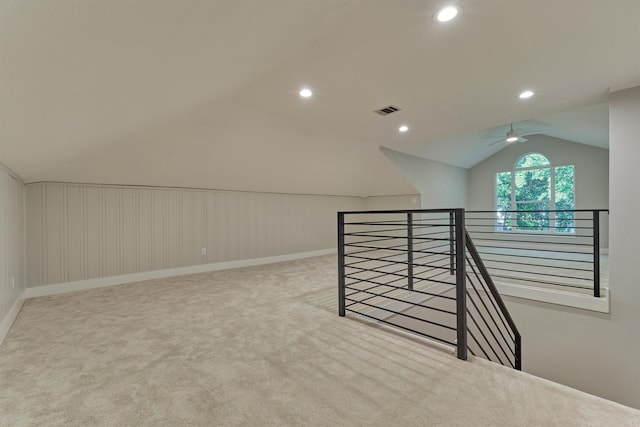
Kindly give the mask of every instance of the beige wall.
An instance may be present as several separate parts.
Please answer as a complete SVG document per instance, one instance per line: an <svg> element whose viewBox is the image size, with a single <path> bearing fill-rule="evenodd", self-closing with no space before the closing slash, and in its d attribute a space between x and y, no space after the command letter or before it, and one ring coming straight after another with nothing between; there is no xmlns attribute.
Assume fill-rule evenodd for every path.
<svg viewBox="0 0 640 427"><path fill-rule="evenodd" d="M614 395L628 405L640 408L640 329L640 239L640 223L637 216L640 211L640 146L639 142L640 128L640 86L613 94L610 106L610 163L611 171L609 187L610 191L611 228L610 253L610 274L609 281L612 292L612 310L613 320L609 339L617 350L613 356L602 355L608 359L607 367L613 371L607 382L613 384L620 383ZM606 340L599 351L605 353L606 344Z"/></svg>
<svg viewBox="0 0 640 427"><path fill-rule="evenodd" d="M336 212L340 210L363 210L365 203L360 197L320 196L165 188L106 186L51 183L39 183L26 185L27 214L28 286L36 286L170 268L281 255L332 248L336 245ZM201 255L201 248L206 248L207 254Z"/></svg>
<svg viewBox="0 0 640 427"><path fill-rule="evenodd" d="M405 195L383 196L373 196L365 198L365 210L398 210L421 209L421 198L420 194L409 194Z"/></svg>
<svg viewBox="0 0 640 427"><path fill-rule="evenodd" d="M10 310L25 289L24 266L24 186L21 180L0 163L0 325L7 316ZM4 337L0 336L0 340Z"/></svg>
<svg viewBox="0 0 640 427"><path fill-rule="evenodd" d="M467 183L467 170L465 169L407 154L381 147L382 152L403 174L406 178L421 195L421 208L426 209L457 208L466 207Z"/></svg>

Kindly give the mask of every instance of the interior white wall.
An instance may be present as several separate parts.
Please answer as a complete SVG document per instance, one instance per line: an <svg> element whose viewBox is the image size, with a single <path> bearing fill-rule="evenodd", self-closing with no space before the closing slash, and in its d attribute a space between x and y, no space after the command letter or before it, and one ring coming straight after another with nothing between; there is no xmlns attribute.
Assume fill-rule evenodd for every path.
<svg viewBox="0 0 640 427"><path fill-rule="evenodd" d="M404 175L407 179L419 192L421 196L421 208L426 209L449 208L462 208L466 207L467 187L467 170L465 169L395 151L381 146L380 150Z"/></svg>
<svg viewBox="0 0 640 427"><path fill-rule="evenodd" d="M10 326L12 319L9 319L10 312L21 296L25 288L24 247L24 186L20 178L0 163L0 326L0 343Z"/></svg>
<svg viewBox="0 0 640 427"><path fill-rule="evenodd" d="M610 175L609 179L610 237L610 275L609 279L611 310L610 315L508 297L504 298L523 336L523 366L525 371L633 407L640 408L640 319L640 224L636 216L640 210L640 199L638 191L640 184L640 145L637 140L640 133L640 87L613 94L610 103Z"/></svg>
<svg viewBox="0 0 640 427"><path fill-rule="evenodd" d="M204 190L49 183L26 185L27 222L28 286L38 286L172 268L239 260L268 257L335 248L337 210L362 210L365 206L364 199L358 197L305 195ZM201 254L201 248L206 248L206 255Z"/></svg>
<svg viewBox="0 0 640 427"><path fill-rule="evenodd" d="M570 165L575 165L575 197L576 209L607 209L609 205L609 151L601 148L572 142L543 135L533 135L528 137L528 142L520 144L511 144L468 170L468 190L467 209L472 210L495 210L495 177L497 172L511 171L518 158L527 153L538 152L546 156L553 166ZM609 239L608 218L607 214L601 214L601 248L607 248Z"/></svg>
<svg viewBox="0 0 640 427"><path fill-rule="evenodd" d="M421 209L421 198L420 194L407 194L405 195L379 196L370 196L365 199L365 210L398 210Z"/></svg>
<svg viewBox="0 0 640 427"><path fill-rule="evenodd" d="M640 331L640 242L640 223L637 216L640 211L640 144L638 143L640 134L640 86L613 94L610 109L610 163L611 167L610 184L611 233L610 238L610 285L615 298L612 302L612 312L620 326L615 335L619 346L619 352L612 362L616 363L618 377L627 379L618 392L622 395L626 394L631 405L640 408Z"/></svg>

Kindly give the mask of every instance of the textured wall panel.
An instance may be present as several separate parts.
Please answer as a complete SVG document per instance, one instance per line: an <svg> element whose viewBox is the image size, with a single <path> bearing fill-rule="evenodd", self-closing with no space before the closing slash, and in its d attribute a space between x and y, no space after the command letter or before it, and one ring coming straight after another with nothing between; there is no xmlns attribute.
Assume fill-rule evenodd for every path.
<svg viewBox="0 0 640 427"><path fill-rule="evenodd" d="M3 173L0 176L0 236L3 236L0 240L0 295L2 299L0 306L0 315L2 319L8 312L12 298L11 291L11 287L9 283L10 277L10 257L8 241L9 229L9 216L10 212L9 199L9 187L8 176Z"/></svg>
<svg viewBox="0 0 640 427"><path fill-rule="evenodd" d="M0 164L0 322L3 321L18 298L25 288L24 247L24 185L6 169Z"/></svg>
<svg viewBox="0 0 640 427"><path fill-rule="evenodd" d="M79 262L69 264L67 280L71 281L78 280L84 276L83 270L84 264L84 251L85 253L83 231L84 205L81 194L82 189L77 187L66 188L66 213L65 217L67 234L66 257L69 259L77 259Z"/></svg>
<svg viewBox="0 0 640 427"><path fill-rule="evenodd" d="M28 209L27 226L28 230L27 245L30 256L28 266L29 286L34 286L193 265L282 255L331 248L336 245L336 212L340 210L362 210L365 205L364 200L356 197L299 195L206 190L108 186L50 183L38 183L26 186ZM201 254L202 247L206 249L206 255Z"/></svg>
<svg viewBox="0 0 640 427"><path fill-rule="evenodd" d="M182 192L180 191L172 190L168 192L166 202L167 216L168 248L168 268L174 268L183 266L182 261L183 256L181 249L181 210Z"/></svg>
<svg viewBox="0 0 640 427"><path fill-rule="evenodd" d="M137 208L136 213L137 247L138 263L137 267L138 271L149 271L153 269L153 242L152 238L153 233L152 222L153 209L152 200L152 190L145 189L137 190Z"/></svg>
<svg viewBox="0 0 640 427"><path fill-rule="evenodd" d="M57 185L53 185L46 188L43 195L43 205L47 207L47 211L44 217L44 223L43 244L46 255L44 265L45 277L46 283L58 283L66 281L63 272L63 259L65 250L63 228L64 221L63 216L64 195L62 186Z"/></svg>
<svg viewBox="0 0 640 427"><path fill-rule="evenodd" d="M83 219L85 226L84 236L85 240L85 267L83 273L86 279L101 277L104 275L103 261L104 243L104 239L102 223L103 222L102 197L102 189L98 188L85 188L83 194L83 200L85 216ZM26 243L28 247L39 244L37 240L31 240L31 236ZM45 206L40 205L39 217L45 217ZM28 259L29 272L32 268L32 259ZM43 186L33 189L37 191L44 191ZM27 194L31 194L31 189L27 187ZM26 228L30 230L31 225L29 221Z"/></svg>
<svg viewBox="0 0 640 427"><path fill-rule="evenodd" d="M123 249L120 245L122 238L120 231L121 221L121 201L120 196L123 190L112 188L107 188L102 191L103 202L102 205L104 222L102 223L104 239L104 249L103 253L104 265L104 276L110 276L117 275L122 273L120 256Z"/></svg>
<svg viewBox="0 0 640 427"><path fill-rule="evenodd" d="M123 240L120 246L122 250L120 254L122 269L123 274L129 274L139 271L139 256L140 252L139 245L140 238L139 234L138 215L138 203L139 193L130 189L126 189L121 192L121 200L122 204L121 215L121 223L122 227L121 231Z"/></svg>
<svg viewBox="0 0 640 427"><path fill-rule="evenodd" d="M41 197L42 191L31 191L26 193L26 212L27 218L26 220L29 225L26 235L27 241L36 242L39 244L27 245L27 251L26 256L30 261L30 267L27 271L27 281L34 286L38 286L44 284L42 267L44 263L43 257L42 234L43 236ZM3 174L0 170L0 176Z"/></svg>
<svg viewBox="0 0 640 427"><path fill-rule="evenodd" d="M152 261L152 270L164 269L168 267L168 251L167 212L167 202L168 192L161 190L152 190L152 212L151 216L152 230L151 234L153 254Z"/></svg>

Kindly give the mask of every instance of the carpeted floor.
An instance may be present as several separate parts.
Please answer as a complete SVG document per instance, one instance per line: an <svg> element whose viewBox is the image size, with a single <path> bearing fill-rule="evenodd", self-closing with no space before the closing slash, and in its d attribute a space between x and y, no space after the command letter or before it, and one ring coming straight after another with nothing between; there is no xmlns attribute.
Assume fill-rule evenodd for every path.
<svg viewBox="0 0 640 427"><path fill-rule="evenodd" d="M272 265L178 277L28 300L0 351L0 426L79 426L112 425L186 426L190 425L231 426L640 426L640 411L632 409L478 359L460 362L450 352L350 317L340 318L336 315L337 291L334 256L330 256Z"/></svg>

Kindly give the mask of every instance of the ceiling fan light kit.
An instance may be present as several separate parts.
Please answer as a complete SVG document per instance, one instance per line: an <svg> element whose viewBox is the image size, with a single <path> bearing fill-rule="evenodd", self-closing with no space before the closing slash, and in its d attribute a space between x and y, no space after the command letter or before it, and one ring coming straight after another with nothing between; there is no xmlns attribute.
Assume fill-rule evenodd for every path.
<svg viewBox="0 0 640 427"><path fill-rule="evenodd" d="M519 94L518 97L521 99L526 99L531 98L534 94L534 92L530 90L525 90Z"/></svg>
<svg viewBox="0 0 640 427"><path fill-rule="evenodd" d="M447 22L452 20L458 15L459 11L459 5L449 5L444 7L437 11L434 17L436 21L441 22Z"/></svg>
<svg viewBox="0 0 640 427"><path fill-rule="evenodd" d="M517 141L520 142L527 142L527 139L525 138L520 137L513 127L513 123L510 124L510 129L508 130L506 134L506 138L502 138L488 145L491 146L505 141L508 143L512 143Z"/></svg>

